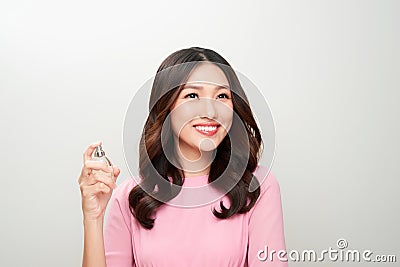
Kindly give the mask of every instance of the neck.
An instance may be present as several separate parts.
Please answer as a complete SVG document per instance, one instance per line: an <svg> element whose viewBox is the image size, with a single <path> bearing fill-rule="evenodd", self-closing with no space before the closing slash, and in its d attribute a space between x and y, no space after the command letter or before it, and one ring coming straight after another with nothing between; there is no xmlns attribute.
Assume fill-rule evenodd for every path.
<svg viewBox="0 0 400 267"><path fill-rule="evenodd" d="M211 164L215 156L216 150L208 151L200 151L200 150L187 147L180 145L176 145L175 149L176 153L175 153L179 161L181 167L184 172L185 177L190 177L208 175L210 170ZM174 143L177 144L179 142Z"/></svg>

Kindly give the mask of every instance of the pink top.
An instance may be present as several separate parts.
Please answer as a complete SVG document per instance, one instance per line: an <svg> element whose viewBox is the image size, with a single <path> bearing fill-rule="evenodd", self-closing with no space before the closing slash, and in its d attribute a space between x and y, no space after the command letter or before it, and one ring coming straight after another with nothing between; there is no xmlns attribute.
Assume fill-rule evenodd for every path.
<svg viewBox="0 0 400 267"><path fill-rule="evenodd" d="M104 229L104 238L107 267L137 267L151 266L160 267L183 266L187 267L224 266L246 267L251 266L273 266L288 267L287 261L278 259L287 258L287 254L278 254L279 250L285 250L283 219L279 184L273 174L269 172L267 177L267 168L259 164L254 174L261 183L261 193L255 205L250 211L244 214L237 214L227 219L219 219L210 211L215 207L217 211L220 211L219 205L220 199L203 206L185 208L164 204L157 210L153 229L149 230L142 227L131 214L129 208L128 196L132 188L138 183L133 179L127 179L116 188L109 203L108 214ZM185 179L182 190L187 187L194 187L208 184L208 175L203 176L189 177ZM230 203L227 197L223 195L222 199L225 207L229 207Z"/></svg>

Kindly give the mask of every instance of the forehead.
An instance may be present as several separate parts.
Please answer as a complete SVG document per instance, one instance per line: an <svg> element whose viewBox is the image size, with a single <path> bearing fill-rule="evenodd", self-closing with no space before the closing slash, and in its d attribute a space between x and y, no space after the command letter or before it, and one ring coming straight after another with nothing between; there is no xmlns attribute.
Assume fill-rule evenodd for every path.
<svg viewBox="0 0 400 267"><path fill-rule="evenodd" d="M188 83L196 82L200 82L211 83L225 86L229 86L229 83L223 71L216 65L212 63L203 62L205 63L201 63L197 66L195 68L189 76L187 82Z"/></svg>

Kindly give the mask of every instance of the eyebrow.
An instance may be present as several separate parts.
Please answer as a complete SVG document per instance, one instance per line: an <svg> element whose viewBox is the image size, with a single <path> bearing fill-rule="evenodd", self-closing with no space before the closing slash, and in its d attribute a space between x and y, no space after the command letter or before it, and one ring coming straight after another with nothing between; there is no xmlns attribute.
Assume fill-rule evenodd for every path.
<svg viewBox="0 0 400 267"><path fill-rule="evenodd" d="M190 88L200 90L200 89L204 89L204 87L200 85L191 84L189 83L190 84L185 84L182 89L186 89ZM225 85L215 85L214 88L215 91L221 89L226 89L230 90L229 86Z"/></svg>

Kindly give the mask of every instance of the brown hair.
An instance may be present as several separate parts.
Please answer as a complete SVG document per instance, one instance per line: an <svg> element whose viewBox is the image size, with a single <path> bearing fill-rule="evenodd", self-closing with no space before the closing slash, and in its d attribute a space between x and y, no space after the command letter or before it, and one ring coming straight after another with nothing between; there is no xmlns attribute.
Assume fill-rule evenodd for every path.
<svg viewBox="0 0 400 267"><path fill-rule="evenodd" d="M182 85L186 82L189 75L196 65L202 62L212 62L222 69L228 80L232 95L233 109L238 116L234 116L229 132L216 149L216 155L210 167L210 172L208 178L209 183L217 181L213 186L225 192L231 204L227 209L220 200L221 213L214 209L213 213L217 218L226 219L238 213L246 213L253 207L260 194L259 182L254 178L257 189L250 193L249 186L253 178L253 174L258 164L261 153L262 141L260 131L254 118L246 96L237 76L228 63L221 55L210 49L192 47L174 52L164 60L158 69L153 84L149 104L149 113L141 137L139 151L139 174L142 178L141 182L132 189L129 195L129 203L131 212L141 225L149 230L153 228L155 219L151 217L157 208L177 196L180 191L180 187L172 187L170 182L179 186L183 185L184 174L182 170L174 166L166 157L163 148L173 149L174 141L170 134L162 139L161 130L164 126L164 131L172 132L168 119L169 112L180 92ZM236 136L234 146L231 146L231 136ZM161 177L169 183L163 183L155 177ZM185 66L177 71L173 66ZM194 62L188 65L182 63Z"/></svg>

